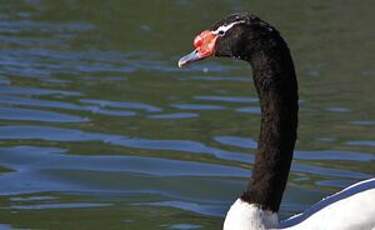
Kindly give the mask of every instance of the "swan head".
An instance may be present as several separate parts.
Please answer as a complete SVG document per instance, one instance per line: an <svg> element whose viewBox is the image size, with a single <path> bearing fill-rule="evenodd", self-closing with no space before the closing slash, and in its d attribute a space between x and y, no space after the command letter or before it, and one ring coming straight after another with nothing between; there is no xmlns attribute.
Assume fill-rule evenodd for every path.
<svg viewBox="0 0 375 230"><path fill-rule="evenodd" d="M261 209L258 205L254 204L250 204L244 201L239 197L233 204L230 208L226 215L224 223L223 230L266 230L278 227L278 214L271 211Z"/></svg>
<svg viewBox="0 0 375 230"><path fill-rule="evenodd" d="M219 21L209 28L198 34L193 41L194 51L187 55L179 59L178 66L181 68L188 64L214 56L221 57L232 57L247 60L246 56L259 46L263 46L258 42L266 40L267 37L272 38L272 36L279 33L274 28L254 15L251 15L247 13L241 14L232 14Z"/></svg>

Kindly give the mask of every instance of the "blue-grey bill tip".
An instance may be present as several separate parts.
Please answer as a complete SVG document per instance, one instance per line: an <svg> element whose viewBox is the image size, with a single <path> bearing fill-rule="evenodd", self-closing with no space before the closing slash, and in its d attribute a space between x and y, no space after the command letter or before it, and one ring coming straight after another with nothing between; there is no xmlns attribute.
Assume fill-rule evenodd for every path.
<svg viewBox="0 0 375 230"><path fill-rule="evenodd" d="M186 65L195 61L197 61L201 59L201 58L198 54L198 52L194 50L194 51L180 58L178 62L178 66L179 68L183 68Z"/></svg>

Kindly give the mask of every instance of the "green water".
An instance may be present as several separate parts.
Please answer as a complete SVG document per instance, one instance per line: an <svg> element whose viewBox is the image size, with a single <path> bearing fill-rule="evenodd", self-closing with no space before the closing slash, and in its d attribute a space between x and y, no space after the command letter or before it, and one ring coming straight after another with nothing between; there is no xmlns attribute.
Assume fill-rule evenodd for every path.
<svg viewBox="0 0 375 230"><path fill-rule="evenodd" d="M292 171L280 213L281 218L300 212L323 197L359 180L375 176L375 64L375 37L373 9L375 5L373 1L282 1L189 1L185 0L165 1L94 1L2 0L0 8L0 229L219 229L228 206L244 188L252 169L260 120L258 104L251 78L251 68L245 63L222 59L212 59L183 70L177 69L177 59L191 50L193 36L225 15L237 11L248 11L258 15L278 28L289 43L297 69L301 101L299 135Z"/></svg>

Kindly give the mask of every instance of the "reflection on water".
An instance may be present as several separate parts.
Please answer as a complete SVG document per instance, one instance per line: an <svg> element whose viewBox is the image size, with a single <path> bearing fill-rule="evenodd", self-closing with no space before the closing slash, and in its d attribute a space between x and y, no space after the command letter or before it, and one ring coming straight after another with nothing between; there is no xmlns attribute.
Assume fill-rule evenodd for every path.
<svg viewBox="0 0 375 230"><path fill-rule="evenodd" d="M299 136L290 178L281 211L282 218L301 211L326 195L355 182L375 175L375 145L373 93L374 80L372 43L369 30L372 17L357 21L346 20L358 16L358 12L369 12L371 7L355 4L342 6L344 18L336 14L336 4L319 1L303 4L287 1L282 4L260 1L204 2L197 4L191 1L154 2L104 1L76 1L7 1L0 9L0 181L1 229L57 229L63 222L66 229L106 229L109 225L114 229L218 229L228 206L245 187L254 162L260 118L260 110L248 66L240 61L213 59L179 71L176 65L177 57L190 49L191 40L196 33L227 13L237 9L250 9L280 27L290 44L296 63L299 80L301 104ZM333 14L335 19L322 24L316 18L331 19ZM202 9L213 6L215 10L202 13Z"/></svg>
<svg viewBox="0 0 375 230"><path fill-rule="evenodd" d="M0 119L5 120L20 120L52 122L83 122L87 121L87 119L76 116L68 115L60 113L42 111L38 110L28 109L14 108L10 108L2 107L4 108L0 108Z"/></svg>
<svg viewBox="0 0 375 230"><path fill-rule="evenodd" d="M165 114L151 115L148 117L155 119L180 119L195 118L199 116L198 114L194 113L173 113L169 114Z"/></svg>
<svg viewBox="0 0 375 230"><path fill-rule="evenodd" d="M257 102L258 100L257 98L251 97L237 97L219 96L197 96L193 98L197 100L210 101L227 102L240 103L244 103Z"/></svg>
<svg viewBox="0 0 375 230"><path fill-rule="evenodd" d="M99 204L91 203L65 203L61 204L47 204L27 205L14 205L10 206L11 209L16 210L25 210L29 209L33 210L48 209L62 209L81 208L89 208L104 207L109 206L112 204L98 203Z"/></svg>

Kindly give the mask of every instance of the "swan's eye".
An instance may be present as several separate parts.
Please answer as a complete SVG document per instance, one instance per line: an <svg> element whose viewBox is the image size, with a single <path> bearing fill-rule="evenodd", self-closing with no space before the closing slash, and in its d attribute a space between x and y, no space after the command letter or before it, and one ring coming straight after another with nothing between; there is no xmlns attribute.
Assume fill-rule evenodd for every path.
<svg viewBox="0 0 375 230"><path fill-rule="evenodd" d="M222 36L226 33L222 30L219 30L218 33L218 35Z"/></svg>

